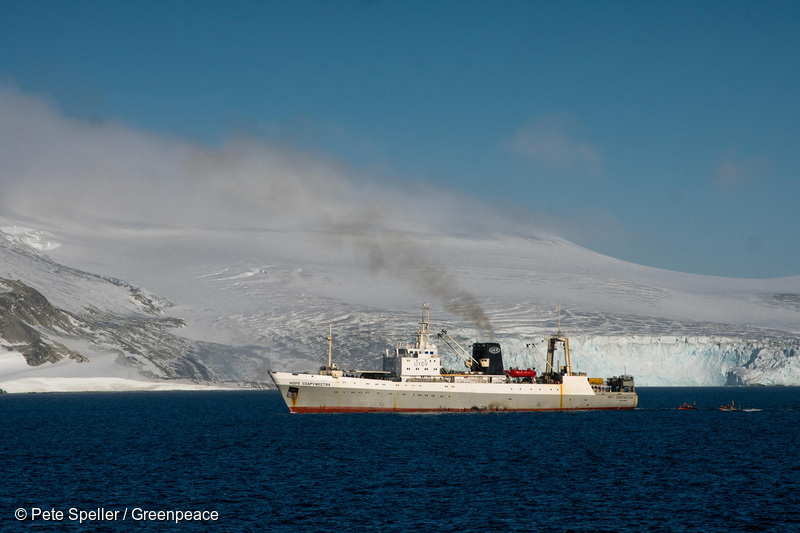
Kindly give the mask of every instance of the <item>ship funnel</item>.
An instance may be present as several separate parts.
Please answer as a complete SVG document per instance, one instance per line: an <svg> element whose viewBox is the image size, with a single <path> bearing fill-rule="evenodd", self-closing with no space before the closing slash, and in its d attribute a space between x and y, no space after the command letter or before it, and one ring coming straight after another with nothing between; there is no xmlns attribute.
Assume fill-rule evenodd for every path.
<svg viewBox="0 0 800 533"><path fill-rule="evenodd" d="M474 343L470 370L474 372L481 372L488 375L504 375L504 369L501 347L499 343L490 342L488 343Z"/></svg>

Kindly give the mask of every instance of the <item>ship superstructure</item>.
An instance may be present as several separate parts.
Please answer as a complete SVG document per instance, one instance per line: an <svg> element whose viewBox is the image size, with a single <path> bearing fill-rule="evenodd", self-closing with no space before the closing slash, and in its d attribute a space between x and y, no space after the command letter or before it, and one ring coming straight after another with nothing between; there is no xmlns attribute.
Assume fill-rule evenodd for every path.
<svg viewBox="0 0 800 533"><path fill-rule="evenodd" d="M634 409L638 401L632 377L592 378L572 370L568 338L560 333L547 339L547 355L541 376L531 369L504 369L500 344L495 342L474 343L470 354L443 330L438 336L463 359L466 371L450 371L443 369L437 346L431 342L429 306L424 303L422 320L414 341L384 352L382 371L342 371L331 360L332 331L328 334L329 352L328 365L321 367L319 374L279 372L269 372L291 412L430 411L500 411L602 409ZM556 353L564 357L564 366L556 357Z"/></svg>

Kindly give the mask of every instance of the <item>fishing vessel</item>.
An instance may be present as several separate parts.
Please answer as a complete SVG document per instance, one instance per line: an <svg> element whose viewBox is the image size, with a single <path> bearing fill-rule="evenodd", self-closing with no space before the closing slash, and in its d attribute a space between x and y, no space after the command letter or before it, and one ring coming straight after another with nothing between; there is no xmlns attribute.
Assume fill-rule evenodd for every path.
<svg viewBox="0 0 800 533"><path fill-rule="evenodd" d="M634 409L638 402L633 377L628 375L606 378L589 378L586 374L573 371L568 338L559 332L547 339L547 353L541 375L531 369L504 369L501 345L495 342L474 343L470 354L443 330L438 336L464 360L464 371L450 371L443 368L437 345L431 342L429 305L424 303L421 325L417 330L415 341L386 351L383 355L383 369L379 371L345 371L332 361L332 327L328 335L328 364L320 368L319 374L271 371L270 375L292 413L464 411L508 411ZM559 365L562 357L565 365Z"/></svg>

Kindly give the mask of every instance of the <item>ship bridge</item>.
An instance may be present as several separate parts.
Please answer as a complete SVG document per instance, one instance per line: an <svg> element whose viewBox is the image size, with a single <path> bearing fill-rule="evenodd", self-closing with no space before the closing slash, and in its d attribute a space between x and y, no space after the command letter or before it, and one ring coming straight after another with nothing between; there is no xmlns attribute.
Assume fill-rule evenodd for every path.
<svg viewBox="0 0 800 533"><path fill-rule="evenodd" d="M393 372L403 380L439 377L441 376L441 362L436 345L430 342L430 305L426 302L423 306L423 313L421 325L416 332L415 342L397 346L392 353L387 349L383 358L383 370L387 372Z"/></svg>

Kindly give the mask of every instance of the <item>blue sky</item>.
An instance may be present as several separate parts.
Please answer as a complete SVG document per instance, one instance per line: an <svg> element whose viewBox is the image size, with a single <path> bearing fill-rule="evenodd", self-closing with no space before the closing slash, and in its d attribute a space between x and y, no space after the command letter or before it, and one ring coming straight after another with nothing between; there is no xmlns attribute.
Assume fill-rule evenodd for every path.
<svg viewBox="0 0 800 533"><path fill-rule="evenodd" d="M25 2L8 0L0 3L0 83L54 103L66 116L89 121L116 121L138 130L214 146L243 134L334 157L380 180L428 182L484 199L492 209L526 208L563 237L598 252L645 265L686 272L735 277L776 277L800 274L800 175L800 2L392 2L388 1L206 2Z"/></svg>

